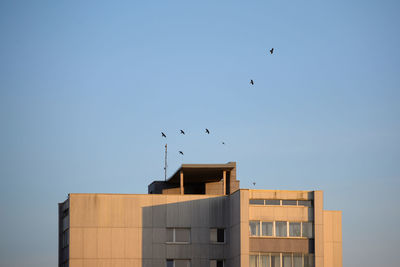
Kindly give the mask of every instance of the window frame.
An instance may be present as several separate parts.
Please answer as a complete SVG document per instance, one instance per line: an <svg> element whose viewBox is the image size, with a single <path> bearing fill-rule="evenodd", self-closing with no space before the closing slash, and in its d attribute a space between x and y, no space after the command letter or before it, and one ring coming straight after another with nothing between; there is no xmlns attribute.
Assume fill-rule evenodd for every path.
<svg viewBox="0 0 400 267"><path fill-rule="evenodd" d="M166 244L191 244L191 228L185 227L167 227L165 231L172 230L172 233L173 241L166 241ZM189 241L176 241L176 229L185 229L189 230Z"/></svg>
<svg viewBox="0 0 400 267"><path fill-rule="evenodd" d="M283 257L286 256L290 255L291 261L291 266L293 267L294 265L294 257L297 256L301 255L301 267L315 267L315 254L313 253L301 253L279 252L281 253L273 252L266 253L262 252L258 252L260 253L251 253L249 256L249 265L247 266L251 267L250 262L251 257L255 257L255 261L256 267L261 267L261 256L268 256L269 262L268 266L272 267L272 257L275 256L279 256L279 267L283 267ZM305 266L305 261L307 257L310 263L311 261L312 265L310 266Z"/></svg>
<svg viewBox="0 0 400 267"><path fill-rule="evenodd" d="M214 266L218 267L218 261L222 261L222 267L226 266L225 265L225 260L223 259L210 259L209 262L209 266L211 266L211 262L214 261L215 261L215 262L216 265Z"/></svg>
<svg viewBox="0 0 400 267"><path fill-rule="evenodd" d="M172 259L168 258L170 259L166 259L165 263L167 264L165 266L169 267L168 266L168 261L172 261L173 265L173 267L175 267L175 261L177 260L181 260L188 261L188 266L191 267L192 263L191 265L191 260L189 259Z"/></svg>
<svg viewBox="0 0 400 267"><path fill-rule="evenodd" d="M254 238L283 238L304 239L313 239L314 237L314 222L312 221L269 221L253 220L249 220L249 237ZM293 223L300 224L300 235L298 236L291 236L290 233L290 224ZM286 235L278 236L277 235L277 222L287 223L286 224ZM263 227L263 223L272 223L272 234L271 236L267 235L262 235L264 234ZM305 227L303 227L303 224L310 224L311 226L311 236L305 236L303 230L304 232ZM255 224L258 228L258 234L254 235L251 234L251 223L255 223ZM212 229L216 229L214 228L209 228ZM226 238L226 236L223 237ZM225 235L225 230L224 233ZM211 242L214 243L216 242Z"/></svg>
<svg viewBox="0 0 400 267"><path fill-rule="evenodd" d="M288 237L295 238L303 237L302 236L302 222L298 222L288 221ZM298 236L292 236L290 233L290 228L291 224L300 224L300 232Z"/></svg>
<svg viewBox="0 0 400 267"><path fill-rule="evenodd" d="M215 244L225 244L226 242L226 228L211 227L210 230L210 243ZM218 230L223 230L224 237L224 241L223 242L219 242L218 239ZM216 230L216 237L217 241L212 241L211 238L211 232L212 230Z"/></svg>
<svg viewBox="0 0 400 267"><path fill-rule="evenodd" d="M274 221L260 221L260 237L274 237L275 235L274 236L275 232L274 234L275 230L275 225ZM271 223L272 225L272 234L270 235L264 235L263 227L263 223Z"/></svg>
<svg viewBox="0 0 400 267"><path fill-rule="evenodd" d="M314 206L314 204L312 199L305 199L307 200L301 199L249 199L249 205L262 206L285 206L294 207L313 208ZM279 204L268 204L267 201L279 201ZM291 201L295 201L296 203L294 204L284 204L285 200L287 203ZM256 202L258 201L262 201L263 203L264 204L258 203L251 203L252 201Z"/></svg>

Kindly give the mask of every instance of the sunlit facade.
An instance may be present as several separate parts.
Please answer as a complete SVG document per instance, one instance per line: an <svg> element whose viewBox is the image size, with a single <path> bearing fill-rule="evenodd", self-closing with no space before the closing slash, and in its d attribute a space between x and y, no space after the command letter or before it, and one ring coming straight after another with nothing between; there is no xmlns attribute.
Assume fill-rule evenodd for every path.
<svg viewBox="0 0 400 267"><path fill-rule="evenodd" d="M342 250L341 211L323 211L323 191L297 191L240 189L239 182L236 178L236 163L230 162L226 164L183 164L167 181L155 181L149 185L147 194L69 194L68 199L59 205L59 267L111 266L116 267L140 266L147 267L313 267L342 267Z"/></svg>

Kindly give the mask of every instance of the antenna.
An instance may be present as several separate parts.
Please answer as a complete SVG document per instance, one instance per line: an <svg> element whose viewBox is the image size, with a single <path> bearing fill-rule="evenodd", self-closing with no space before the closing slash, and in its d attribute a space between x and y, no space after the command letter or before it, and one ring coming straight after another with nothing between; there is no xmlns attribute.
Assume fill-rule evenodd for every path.
<svg viewBox="0 0 400 267"><path fill-rule="evenodd" d="M164 168L165 174L165 180L166 182L167 174L167 144L165 144L165 164Z"/></svg>

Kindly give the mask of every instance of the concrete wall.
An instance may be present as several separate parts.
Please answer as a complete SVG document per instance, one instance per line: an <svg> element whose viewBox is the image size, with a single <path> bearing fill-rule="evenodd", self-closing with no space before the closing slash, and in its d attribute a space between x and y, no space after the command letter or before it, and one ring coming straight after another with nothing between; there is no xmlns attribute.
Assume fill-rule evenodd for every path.
<svg viewBox="0 0 400 267"><path fill-rule="evenodd" d="M70 194L70 267L113 266L111 267L146 266L152 267L165 266L166 259L192 259L192 267L209 266L209 259L226 259L227 266L239 267L240 254L240 236L239 193L228 196L192 195L136 195L90 194ZM191 243L186 245L176 244L166 244L166 227L191 227ZM210 227L226 228L226 244L210 244Z"/></svg>
<svg viewBox="0 0 400 267"><path fill-rule="evenodd" d="M221 181L215 182L210 182L205 184L205 194L208 195L223 195L223 189L224 183L222 179Z"/></svg>
<svg viewBox="0 0 400 267"><path fill-rule="evenodd" d="M323 191L314 191L314 225L315 247L315 263L316 267L324 267L324 234L323 230L324 230L323 195Z"/></svg>
<svg viewBox="0 0 400 267"><path fill-rule="evenodd" d="M324 211L324 267L342 267L342 211Z"/></svg>
<svg viewBox="0 0 400 267"><path fill-rule="evenodd" d="M249 190L239 190L240 196L240 251L240 266L243 267L248 267L249 265L249 210Z"/></svg>

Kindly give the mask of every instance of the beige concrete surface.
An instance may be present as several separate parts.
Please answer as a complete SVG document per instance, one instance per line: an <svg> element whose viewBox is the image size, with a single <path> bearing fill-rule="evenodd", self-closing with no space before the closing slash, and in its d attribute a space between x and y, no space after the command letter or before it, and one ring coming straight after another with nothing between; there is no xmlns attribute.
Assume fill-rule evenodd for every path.
<svg viewBox="0 0 400 267"><path fill-rule="evenodd" d="M325 209L324 214L324 255L325 253L324 262L324 267L342 267L342 215L341 211L326 211Z"/></svg>
<svg viewBox="0 0 400 267"><path fill-rule="evenodd" d="M235 257L240 256L240 228L247 229L247 225L240 225L240 193L227 196L203 195L125 195L103 194L70 194L70 262L70 266L159 266L161 261L164 265L167 258L184 259L192 259L192 266L200 266L201 262L208 262L210 258L231 260ZM170 244L166 242L166 231L167 227L184 227L191 228L191 242L187 244ZM210 245L210 227L226 228L226 243ZM229 246L227 240L236 240L237 246Z"/></svg>
<svg viewBox="0 0 400 267"><path fill-rule="evenodd" d="M225 266L234 267L249 267L249 254L276 252L290 252L308 254L315 254L316 267L342 267L342 240L341 211L323 211L323 191L254 190L243 189L231 191L237 186L232 180L236 180L236 165L230 172L230 184L226 173L221 181L206 183L206 195L191 195L181 194L185 183L184 176L180 187L164 189L162 193L175 192L171 194L148 194L144 195L122 194L69 194L69 262L71 267L109 266L124 267L132 266L164 267L167 259L190 259L192 267L209 266L209 259L225 259ZM249 220L269 221L314 222L314 239L300 238L270 238L249 236ZM249 205L249 199L310 200L314 201L313 207L293 206ZM167 242L167 228L190 228L190 242L185 244ZM210 243L210 228L225 228L225 242L220 244ZM228 187L231 193L224 196Z"/></svg>

